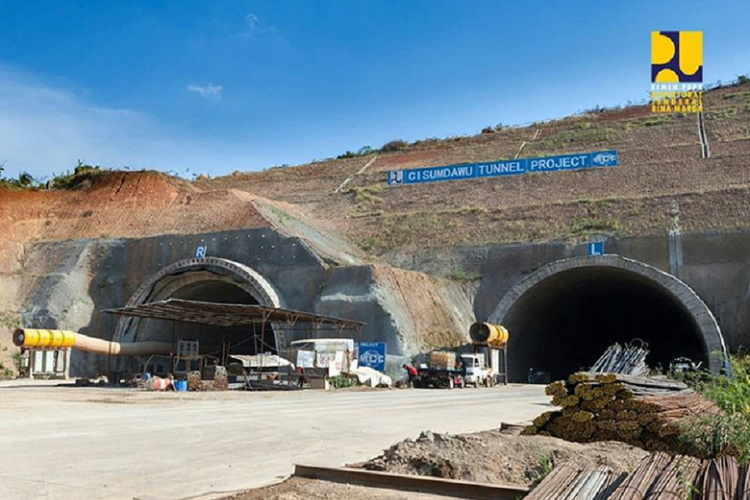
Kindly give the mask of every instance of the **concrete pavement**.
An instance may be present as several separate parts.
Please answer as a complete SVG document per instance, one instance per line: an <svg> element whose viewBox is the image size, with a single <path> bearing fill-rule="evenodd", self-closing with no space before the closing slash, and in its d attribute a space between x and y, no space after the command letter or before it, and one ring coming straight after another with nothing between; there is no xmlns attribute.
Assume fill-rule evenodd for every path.
<svg viewBox="0 0 750 500"><path fill-rule="evenodd" d="M456 433L497 428L501 422L526 422L546 409L548 401L541 386L509 386L490 389L440 390L405 390L272 393L149 393L115 389L45 387L44 385L0 387L0 499L85 499L130 500L134 498L164 500L207 499L273 482L291 473L294 463L336 466L369 459L394 443L408 437L415 438L423 430Z"/></svg>

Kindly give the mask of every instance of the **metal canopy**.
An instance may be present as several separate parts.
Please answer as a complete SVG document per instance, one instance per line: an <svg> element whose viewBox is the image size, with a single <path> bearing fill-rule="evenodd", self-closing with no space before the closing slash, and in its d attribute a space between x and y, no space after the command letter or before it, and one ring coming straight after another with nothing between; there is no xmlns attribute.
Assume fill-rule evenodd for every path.
<svg viewBox="0 0 750 500"><path fill-rule="evenodd" d="M288 323L292 328L295 324L302 323L308 325L313 324L316 329L323 327L334 328L338 330L349 329L359 330L366 325L362 322L289 309L257 305L216 303L178 299L169 299L139 305L103 310L105 312L116 315L155 319L159 319L225 326L235 326L248 325L268 322L277 323Z"/></svg>

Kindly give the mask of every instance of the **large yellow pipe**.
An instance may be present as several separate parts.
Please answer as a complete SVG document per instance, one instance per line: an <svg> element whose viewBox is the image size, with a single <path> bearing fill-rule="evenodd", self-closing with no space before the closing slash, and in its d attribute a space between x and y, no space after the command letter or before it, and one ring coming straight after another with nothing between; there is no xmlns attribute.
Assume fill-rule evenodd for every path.
<svg viewBox="0 0 750 500"><path fill-rule="evenodd" d="M470 335L472 342L479 344L488 344L494 346L500 346L506 344L509 338L509 332L504 326L482 322L475 322L470 328Z"/></svg>
<svg viewBox="0 0 750 500"><path fill-rule="evenodd" d="M58 348L71 348L103 354L120 355L138 355L169 354L173 351L171 343L154 341L127 343L112 342L87 336L76 332L63 330L23 329L17 329L13 335L14 344L19 347Z"/></svg>

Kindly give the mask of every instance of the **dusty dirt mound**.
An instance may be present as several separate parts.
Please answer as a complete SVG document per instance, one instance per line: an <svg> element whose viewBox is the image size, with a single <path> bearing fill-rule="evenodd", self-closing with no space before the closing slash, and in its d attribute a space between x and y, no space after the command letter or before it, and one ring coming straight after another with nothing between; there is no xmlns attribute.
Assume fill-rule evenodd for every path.
<svg viewBox="0 0 750 500"><path fill-rule="evenodd" d="M393 446L382 455L363 464L354 465L369 470L437 477L488 483L528 486L536 482L544 473L546 467L571 462L589 466L606 465L617 471L632 470L647 453L640 449L619 442L603 442L588 444L570 443L560 439L538 436L521 436L509 434L498 430L492 430L456 436L423 432L416 441L408 439Z"/></svg>
<svg viewBox="0 0 750 500"><path fill-rule="evenodd" d="M373 488L293 477L279 484L253 490L227 497L222 500L408 500L445 500L450 497L430 495L430 494Z"/></svg>

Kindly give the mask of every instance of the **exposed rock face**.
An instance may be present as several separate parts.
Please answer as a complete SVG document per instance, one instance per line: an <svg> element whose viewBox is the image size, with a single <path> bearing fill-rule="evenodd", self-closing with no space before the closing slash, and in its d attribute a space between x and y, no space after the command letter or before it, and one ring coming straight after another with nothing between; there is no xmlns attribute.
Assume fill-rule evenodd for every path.
<svg viewBox="0 0 750 500"><path fill-rule="evenodd" d="M106 309L125 305L139 290L142 284L170 264L193 257L196 247L206 246L208 256L216 256L251 268L271 284L284 307L364 321L368 325L355 338L364 341L383 341L388 344L389 370L397 372L403 359L428 348L458 345L465 337L471 313L470 301L448 305L441 294L454 289L444 280L435 280L421 273L395 269L381 265L334 266L341 250L334 247L322 257L307 240L282 234L273 229L252 229L243 231L190 235L169 235L140 239L72 240L11 246L13 255L23 255L23 260L4 264L13 273L0 273L0 279L8 285L0 293L13 295L5 299L9 329L17 326L72 329L92 336L112 339L120 319L101 312ZM231 286L236 276L213 274L196 268L156 283L149 299L161 300L202 283L213 282ZM93 354L75 352L72 361L72 375L95 376L111 368L112 361ZM139 328L139 340L145 340L159 329ZM211 295L199 300L219 300ZM126 336L119 340L132 341L134 337Z"/></svg>
<svg viewBox="0 0 750 500"><path fill-rule="evenodd" d="M466 320L472 316L470 301L447 302L439 291L450 289L444 280L435 280L424 274L380 265L337 268L333 270L316 302L315 310L320 313L347 317L366 322L368 326L363 333L362 340L372 342L386 342L392 370L396 370L404 360L426 349L457 346L467 340L467 334L471 321Z"/></svg>

